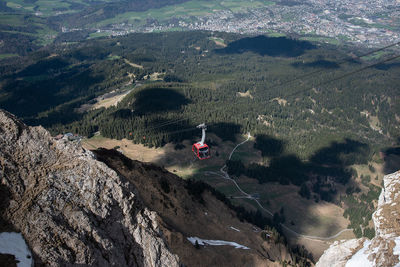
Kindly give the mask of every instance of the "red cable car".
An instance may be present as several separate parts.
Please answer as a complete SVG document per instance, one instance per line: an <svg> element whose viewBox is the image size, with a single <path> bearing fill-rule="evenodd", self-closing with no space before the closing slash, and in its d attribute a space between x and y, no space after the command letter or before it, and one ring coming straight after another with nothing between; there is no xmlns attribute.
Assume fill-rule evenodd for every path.
<svg viewBox="0 0 400 267"><path fill-rule="evenodd" d="M205 123L199 125L196 127L202 129L202 138L200 142L193 144L192 149L192 150L198 159L202 160L210 158L210 151L208 145L204 143L206 134L205 135L206 127Z"/></svg>

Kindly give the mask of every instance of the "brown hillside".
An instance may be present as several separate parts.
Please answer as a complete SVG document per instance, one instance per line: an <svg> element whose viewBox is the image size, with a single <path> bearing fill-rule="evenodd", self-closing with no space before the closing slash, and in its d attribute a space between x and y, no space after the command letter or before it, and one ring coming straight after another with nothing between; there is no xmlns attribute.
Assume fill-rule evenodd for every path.
<svg viewBox="0 0 400 267"><path fill-rule="evenodd" d="M291 257L287 249L283 244L265 241L261 237L260 230L248 223L242 222L237 218L235 212L230 209L222 202L216 199L210 192L206 191L202 194L203 202L186 191L187 181L183 180L175 175L155 165L130 160L115 150L101 149L94 151L98 160L102 161L134 184L145 206L154 211L160 216L160 225L171 251L179 256L182 263L188 266L280 266L282 261L292 261ZM249 250L240 249L230 246L201 246L197 250L186 238L194 236L205 239L231 241L249 247Z"/></svg>

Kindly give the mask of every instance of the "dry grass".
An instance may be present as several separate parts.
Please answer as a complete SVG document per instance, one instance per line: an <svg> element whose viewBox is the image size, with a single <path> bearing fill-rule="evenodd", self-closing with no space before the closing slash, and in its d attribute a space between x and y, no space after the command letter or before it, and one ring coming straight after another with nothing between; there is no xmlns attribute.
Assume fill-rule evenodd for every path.
<svg viewBox="0 0 400 267"><path fill-rule="evenodd" d="M131 141L127 139L120 140L105 138L100 136L96 136L92 138L83 140L82 143L85 148L93 150L101 147L109 149L112 149L118 146L124 155L132 159L147 162L152 162L164 167L175 174L183 178L191 177L192 176L202 169L218 169L223 166L227 157L235 145L231 142L222 142L219 138L212 134L208 134L208 138L216 142L221 145L210 148L211 154L213 158L212 160L204 160L202 161L195 158L191 149L192 144L187 140L182 143L186 148L179 150L174 149L174 144L170 143L161 148L150 148L140 144L135 144ZM219 156L216 155L218 151Z"/></svg>
<svg viewBox="0 0 400 267"><path fill-rule="evenodd" d="M275 98L270 101L277 101L279 105L284 106L286 106L287 102L287 100L280 98Z"/></svg>
<svg viewBox="0 0 400 267"><path fill-rule="evenodd" d="M260 185L253 179L245 177L240 177L237 181L242 188L249 193L260 193L260 201L264 207L273 212L279 212L281 207L284 207L284 212L286 220L285 224L291 229L304 235L327 237L333 235L346 228L349 221L343 217L343 209L331 203L323 202L316 203L312 201L300 197L297 192L299 188L292 185L286 186L275 184ZM290 232L286 233L291 244L297 244L304 245L313 255L317 260L329 246L336 240L349 239L354 238L353 231L345 231L336 238L331 240L324 240L312 239L295 236ZM257 206L255 202L249 199L234 198L242 195L237 189L229 188L230 181L218 179L214 180L208 179L207 182L220 189L225 193L231 192L232 199L230 200L236 205L240 205L249 210L256 210ZM290 224L293 220L294 225ZM266 202L268 198L269 204ZM266 217L269 214L265 213Z"/></svg>
<svg viewBox="0 0 400 267"><path fill-rule="evenodd" d="M381 187L381 183L384 177L383 168L382 164L381 164L374 162L369 162L368 165L357 165L352 165L351 167L357 171L358 179L355 181L357 181L359 186L361 186L361 178L360 180L361 175L366 176L370 176L371 178L371 184L375 185L376 186ZM375 172L372 172L369 168L368 166L369 165L370 165L375 169ZM377 181L376 177L378 177Z"/></svg>
<svg viewBox="0 0 400 267"><path fill-rule="evenodd" d="M250 97L248 98L253 99L253 97L250 92L249 90L244 93L240 92L237 92L237 96L242 97Z"/></svg>
<svg viewBox="0 0 400 267"><path fill-rule="evenodd" d="M104 107L104 108L108 108L112 106L115 106L125 98L132 90L133 89L125 91L121 94L117 95L113 97L108 98L98 101L97 103L93 105L91 109L96 109Z"/></svg>
<svg viewBox="0 0 400 267"><path fill-rule="evenodd" d="M83 148L94 150L92 149L103 148L112 149L119 146L124 155L132 159L137 160L144 162L155 162L158 158L163 156L165 153L164 149L160 149L150 148L144 146L140 144L133 144L131 140L125 139L119 140L106 138L99 136L97 136L90 139L86 139L82 141Z"/></svg>
<svg viewBox="0 0 400 267"><path fill-rule="evenodd" d="M321 201L317 204L312 200L308 200L301 197L298 193L299 187L292 185L281 185L277 183L258 184L257 180L241 177L237 181L242 189L249 193L258 193L260 196L260 202L268 209L273 212L279 212L283 206L287 225L295 231L305 235L309 235L325 237L330 236L335 234L343 229L347 228L349 221L343 217L344 210L338 206L327 202ZM289 224L293 221L294 225Z"/></svg>
<svg viewBox="0 0 400 267"><path fill-rule="evenodd" d="M223 39L219 38L211 37L213 38L210 38L216 45L224 48L227 47L227 46L224 41Z"/></svg>
<svg viewBox="0 0 400 267"><path fill-rule="evenodd" d="M220 41L216 40L214 40L215 44L224 48L228 46L224 43Z"/></svg>
<svg viewBox="0 0 400 267"><path fill-rule="evenodd" d="M143 69L143 66L141 65L139 65L135 63L133 63L126 59L124 59L125 63L126 63L131 66L136 68Z"/></svg>
<svg viewBox="0 0 400 267"><path fill-rule="evenodd" d="M362 116L363 114L368 120L370 126L373 130L381 132L382 131L380 126L380 122L377 116L372 116L368 111L364 110L365 111L360 112Z"/></svg>
<svg viewBox="0 0 400 267"><path fill-rule="evenodd" d="M313 256L316 261L321 257L325 250L329 248L329 246L335 242L336 241L343 240L347 240L355 238L354 234L350 231L345 231L347 232L344 232L336 238L328 241L322 240L311 240L307 238L302 237L298 238L291 238L289 239L289 243L293 245L302 245L307 248L308 251L312 252Z"/></svg>
<svg viewBox="0 0 400 267"><path fill-rule="evenodd" d="M377 116L369 116L368 119L370 126L373 130L380 131L381 131L381 129L379 125L380 125L380 122Z"/></svg>
<svg viewBox="0 0 400 267"><path fill-rule="evenodd" d="M150 76L149 80L152 81L161 81L164 79L160 78L160 77L166 73L153 72L155 73L150 74Z"/></svg>

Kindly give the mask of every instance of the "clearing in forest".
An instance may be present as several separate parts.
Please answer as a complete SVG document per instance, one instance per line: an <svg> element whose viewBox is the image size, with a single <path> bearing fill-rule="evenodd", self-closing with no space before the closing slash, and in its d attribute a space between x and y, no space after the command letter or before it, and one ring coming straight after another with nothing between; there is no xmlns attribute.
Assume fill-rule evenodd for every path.
<svg viewBox="0 0 400 267"><path fill-rule="evenodd" d="M136 68L143 69L143 66L135 63L133 63L126 59L124 59L125 63L126 63L131 66Z"/></svg>

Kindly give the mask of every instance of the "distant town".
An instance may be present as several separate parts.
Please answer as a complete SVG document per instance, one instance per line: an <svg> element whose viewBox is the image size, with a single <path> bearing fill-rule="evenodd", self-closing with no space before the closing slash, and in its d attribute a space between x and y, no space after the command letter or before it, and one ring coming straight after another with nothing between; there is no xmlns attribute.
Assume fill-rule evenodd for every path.
<svg viewBox="0 0 400 267"><path fill-rule="evenodd" d="M229 10L219 10L204 16L183 16L170 18L165 21L160 21L155 18L148 18L145 23L131 24L125 22L112 24L98 28L91 28L99 34L112 35L123 35L134 32L149 32L175 30L206 30L241 33L298 35L316 39L320 41L333 42L350 42L354 44L360 44L367 47L378 47L400 41L400 0L394 1L379 0L375 1L349 0L309 0L300 2L285 0L256 8L245 8L239 12L233 12ZM64 33L73 30L64 28Z"/></svg>

